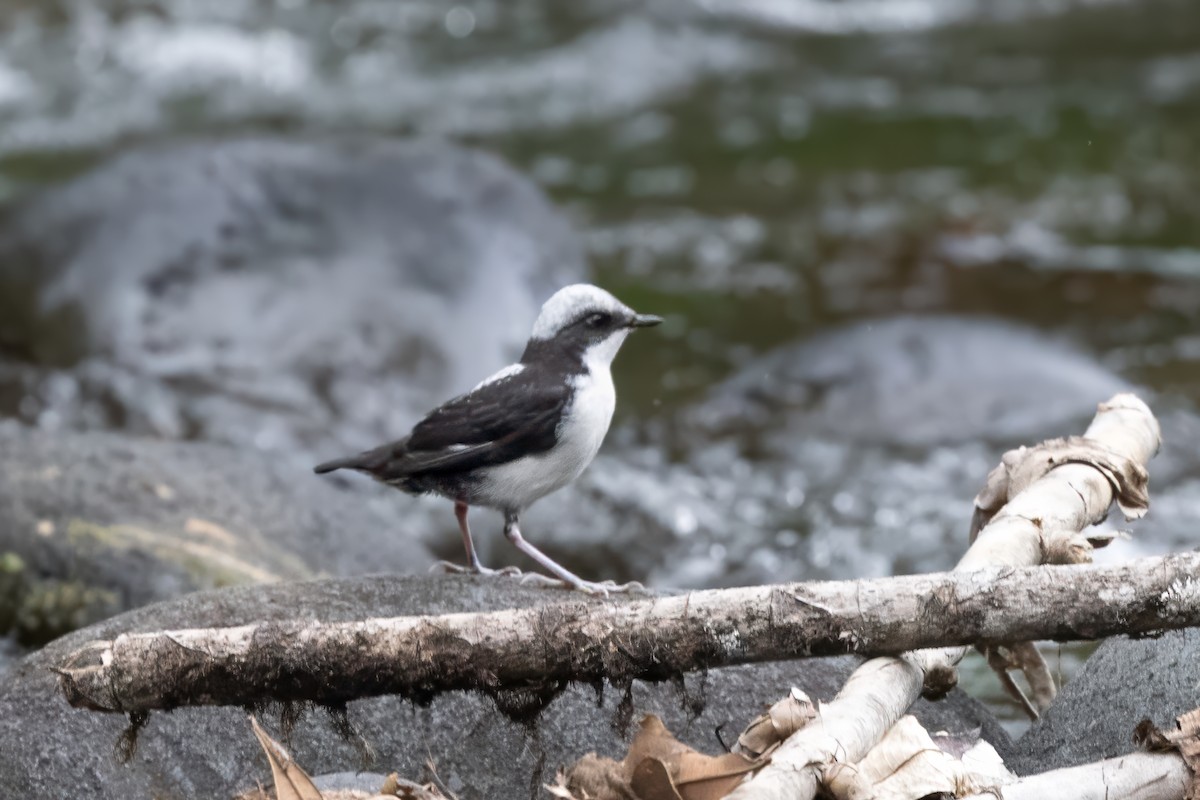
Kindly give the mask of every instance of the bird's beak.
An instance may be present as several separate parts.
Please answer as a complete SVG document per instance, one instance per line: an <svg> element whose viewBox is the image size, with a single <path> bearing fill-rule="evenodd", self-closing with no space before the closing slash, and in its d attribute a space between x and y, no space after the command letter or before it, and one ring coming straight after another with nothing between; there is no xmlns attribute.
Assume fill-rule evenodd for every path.
<svg viewBox="0 0 1200 800"><path fill-rule="evenodd" d="M637 314L629 321L629 327L633 328L650 327L658 325L663 322L663 318L655 315Z"/></svg>

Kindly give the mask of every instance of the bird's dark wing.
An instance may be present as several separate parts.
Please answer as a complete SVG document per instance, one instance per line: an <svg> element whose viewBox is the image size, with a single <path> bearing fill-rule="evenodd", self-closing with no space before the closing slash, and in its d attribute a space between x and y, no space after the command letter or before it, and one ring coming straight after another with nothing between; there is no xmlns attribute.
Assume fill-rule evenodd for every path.
<svg viewBox="0 0 1200 800"><path fill-rule="evenodd" d="M544 452L555 445L555 432L570 396L570 387L561 380L539 381L531 368L481 386L467 394L457 397L431 412L413 428L405 446L404 469L409 473L448 470L463 470L503 463L528 454Z"/></svg>
<svg viewBox="0 0 1200 800"><path fill-rule="evenodd" d="M556 442L556 429L570 397L570 387L560 379L539 380L532 367L481 385L470 392L453 399L431 412L415 426L409 436L356 455L327 462L315 467L315 472L322 473L345 468L363 471L384 482L395 483L419 474L446 471L463 471L507 462L523 456L548 451Z"/></svg>

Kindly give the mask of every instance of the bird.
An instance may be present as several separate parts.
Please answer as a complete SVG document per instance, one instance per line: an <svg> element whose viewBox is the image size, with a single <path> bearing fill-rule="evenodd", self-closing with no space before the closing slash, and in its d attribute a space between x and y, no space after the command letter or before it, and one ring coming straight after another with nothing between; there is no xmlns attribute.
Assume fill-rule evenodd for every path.
<svg viewBox="0 0 1200 800"><path fill-rule="evenodd" d="M486 575L521 573L513 568L494 570L483 566L476 551L467 518L471 505L500 511L504 517L504 535L515 547L570 588L597 595L641 585L586 581L563 567L521 536L518 517L534 502L574 481L595 457L608 431L617 399L610 367L626 337L635 329L659 325L662 317L635 312L607 291L591 284L574 284L559 289L542 305L520 360L498 371L467 392L430 411L405 437L353 456L328 461L313 468L318 475L348 468L412 495L433 494L452 500L466 555L466 567L441 562L448 570Z"/></svg>

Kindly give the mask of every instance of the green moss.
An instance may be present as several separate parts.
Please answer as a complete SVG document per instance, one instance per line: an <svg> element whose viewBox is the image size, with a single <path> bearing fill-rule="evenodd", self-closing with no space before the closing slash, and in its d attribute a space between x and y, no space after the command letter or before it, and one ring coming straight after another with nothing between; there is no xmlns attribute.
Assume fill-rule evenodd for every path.
<svg viewBox="0 0 1200 800"><path fill-rule="evenodd" d="M25 570L25 565L23 559L18 554L11 552L0 553L0 575L16 575L21 573Z"/></svg>
<svg viewBox="0 0 1200 800"><path fill-rule="evenodd" d="M106 618L123 609L118 594L110 590L89 586L80 581L41 579L33 576L21 556L12 552L2 552L0 556L0 635L14 633L19 643L28 647L40 646L64 634Z"/></svg>
<svg viewBox="0 0 1200 800"><path fill-rule="evenodd" d="M25 563L18 554L4 551L0 556L0 636L14 628L22 600L26 592Z"/></svg>
<svg viewBox="0 0 1200 800"><path fill-rule="evenodd" d="M265 547L238 537L239 548L217 547L182 533L153 530L126 524L105 525L76 518L67 523L67 535L73 545L83 548L94 542L115 550L140 550L179 567L200 587L217 587L278 580L284 578L308 578L314 575L299 557L276 548L268 552L263 550L263 566L251 559L257 546L261 550Z"/></svg>
<svg viewBox="0 0 1200 800"><path fill-rule="evenodd" d="M15 631L18 642L25 646L40 646L62 635L112 616L122 610L120 599L115 592L74 581L45 580L33 583L23 598L16 617Z"/></svg>

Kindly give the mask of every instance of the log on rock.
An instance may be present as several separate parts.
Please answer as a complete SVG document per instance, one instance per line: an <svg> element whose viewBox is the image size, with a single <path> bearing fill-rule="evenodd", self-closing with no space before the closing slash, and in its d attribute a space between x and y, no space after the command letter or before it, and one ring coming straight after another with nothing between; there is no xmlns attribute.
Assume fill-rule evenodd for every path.
<svg viewBox="0 0 1200 800"><path fill-rule="evenodd" d="M584 600L540 608L329 623L303 621L133 634L91 644L71 655L59 670L61 687L71 704L101 711L136 712L190 705L247 705L275 700L309 701L333 704L384 693L423 699L440 692L458 690L554 692L567 681L627 683L634 679L664 680L691 670L813 655L900 653L912 649L1043 639L1078 640L1124 633L1143 634L1200 623L1200 553L1187 553L1111 566L994 567L981 570L853 581L821 582L707 591L622 604Z"/></svg>

